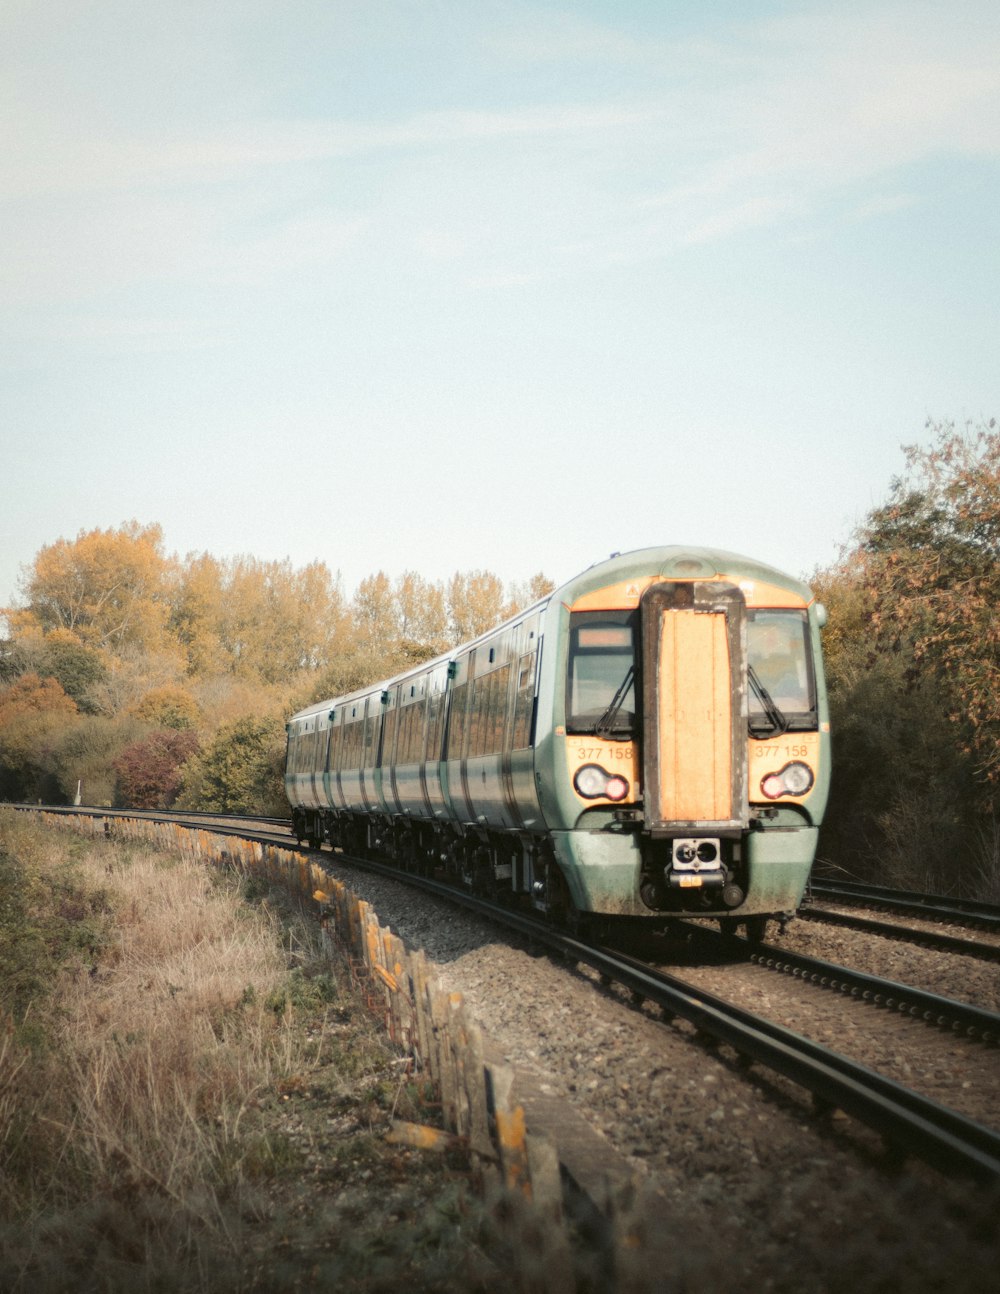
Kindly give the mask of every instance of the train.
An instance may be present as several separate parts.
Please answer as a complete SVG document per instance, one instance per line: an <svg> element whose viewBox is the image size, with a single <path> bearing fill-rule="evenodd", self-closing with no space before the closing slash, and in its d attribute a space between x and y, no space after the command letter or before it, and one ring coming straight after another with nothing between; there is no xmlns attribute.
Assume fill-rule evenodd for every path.
<svg viewBox="0 0 1000 1294"><path fill-rule="evenodd" d="M615 920L669 922L683 916L713 917L724 931L761 939L771 918L787 921L800 905L813 862L831 777L830 728L820 638L827 614L806 584L757 560L704 547L664 546L611 555L476 639L385 680L309 706L288 720L285 788L298 841L389 861L408 871L443 876L476 893L523 906L572 929Z"/></svg>

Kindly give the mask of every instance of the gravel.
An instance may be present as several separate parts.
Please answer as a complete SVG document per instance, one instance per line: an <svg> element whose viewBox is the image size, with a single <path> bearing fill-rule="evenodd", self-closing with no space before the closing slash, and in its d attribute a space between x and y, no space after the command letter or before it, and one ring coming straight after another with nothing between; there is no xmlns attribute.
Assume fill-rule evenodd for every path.
<svg viewBox="0 0 1000 1294"><path fill-rule="evenodd" d="M325 861L412 948L424 948L445 987L461 992L488 1037L510 1063L577 1110L633 1170L632 1191L615 1199L617 1228L631 1240L618 1248L618 1289L744 1290L749 1282L764 1290L975 1290L995 1289L1000 1249L996 1220L1000 1191L946 1179L920 1164L894 1164L876 1135L843 1116L818 1117L806 1096L784 1080L742 1063L728 1048L706 1046L683 1021L666 1026L649 1010L632 1008L618 990L601 987L592 972L542 956L490 924L384 878L337 863ZM757 967L695 964L681 943L665 949L667 969L735 1000L997 1126L1000 1053L858 1004L846 1020L842 998ZM781 945L908 982L994 1010L1000 1009L1000 977L994 965L803 921L791 923Z"/></svg>

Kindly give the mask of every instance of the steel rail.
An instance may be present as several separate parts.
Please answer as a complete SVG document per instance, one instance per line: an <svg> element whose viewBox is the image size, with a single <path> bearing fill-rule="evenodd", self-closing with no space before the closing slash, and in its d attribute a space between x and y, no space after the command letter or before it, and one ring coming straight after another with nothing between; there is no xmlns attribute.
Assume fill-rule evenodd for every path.
<svg viewBox="0 0 1000 1294"><path fill-rule="evenodd" d="M877 1006L914 1016L928 1023L946 1026L987 1043L1000 1042L1000 1014L905 984L783 949L774 945L749 945L748 959L765 968L796 975L821 987L842 992Z"/></svg>
<svg viewBox="0 0 1000 1294"><path fill-rule="evenodd" d="M391 879L402 880L513 930L563 957L589 966L606 980L624 986L636 999L655 1002L667 1018L680 1017L693 1024L699 1031L729 1045L748 1058L762 1064L809 1091L822 1109L840 1109L874 1130L899 1153L914 1156L944 1172L964 1174L982 1181L1000 1184L1000 1134L840 1054L628 956L552 929L534 918L495 905L437 881L407 873L379 863L341 855L342 860Z"/></svg>
<svg viewBox="0 0 1000 1294"><path fill-rule="evenodd" d="M868 902L897 910L923 913L930 917L951 920L973 920L995 929L1000 929L1000 906L976 900L894 889L855 882L812 878L809 884L810 893L850 903Z"/></svg>
<svg viewBox="0 0 1000 1294"><path fill-rule="evenodd" d="M836 925L915 943L927 944L964 955L992 961L1000 961L1000 944L993 944L936 931L925 930L847 913L834 912L827 909L814 909L806 906L800 908L797 915L806 920Z"/></svg>
<svg viewBox="0 0 1000 1294"><path fill-rule="evenodd" d="M226 823L248 822L287 827L291 832L291 819L287 817L272 817L243 813L229 813L205 811L123 809L99 806L69 805L37 805L22 803L0 803L0 807L8 807L19 811L40 812L66 816L83 816L150 820L155 822L183 824L189 820L193 825L202 825L207 821Z"/></svg>
<svg viewBox="0 0 1000 1294"><path fill-rule="evenodd" d="M872 1128L900 1151L916 1156L942 1170L966 1173L982 1180L1000 1181L1000 1134L782 1026L766 1021L702 990L696 990L669 976L634 963L626 980L616 965L628 966L631 960L618 955L603 964L603 972L703 1030L803 1087L831 1109L838 1108ZM595 969L594 951L584 957Z"/></svg>
<svg viewBox="0 0 1000 1294"><path fill-rule="evenodd" d="M1000 1134L782 1026L771 1023L624 954L591 944L546 926L534 918L498 906L444 884L368 860L339 855L338 860L417 887L496 922L566 958L589 966L605 979L628 989L636 1001L647 1000L658 1005L666 1018L683 1018L704 1034L733 1047L740 1054L775 1071L811 1093L822 1109L839 1109L875 1130L895 1151L916 1157L946 1173L956 1173L994 1184L1000 1183ZM177 815L125 813L116 816L149 816L161 821L177 821ZM297 852L320 852L305 850L291 840L288 847ZM107 811L89 810L93 816L105 816Z"/></svg>

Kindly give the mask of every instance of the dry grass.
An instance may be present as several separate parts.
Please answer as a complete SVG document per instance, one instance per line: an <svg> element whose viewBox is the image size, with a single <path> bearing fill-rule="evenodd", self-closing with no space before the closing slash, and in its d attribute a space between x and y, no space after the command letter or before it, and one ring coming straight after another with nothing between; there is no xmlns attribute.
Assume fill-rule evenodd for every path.
<svg viewBox="0 0 1000 1294"><path fill-rule="evenodd" d="M328 1273L342 1288L381 1289L379 1271L414 1275L414 1225L422 1234L417 1288L483 1288L483 1275L460 1227L469 1207L443 1168L383 1146L380 1130L392 1108L411 1118L408 1091L393 1057L322 954L316 924L286 908L280 896L256 894L253 883L136 846L81 842L0 809L0 1017L7 1020L0 1038L0 1288L28 1290L228 1290L286 1288L306 1271ZM375 1174L387 1180L366 1227L358 1225L352 1185ZM398 1240L386 1246L384 1216L397 1223Z"/></svg>

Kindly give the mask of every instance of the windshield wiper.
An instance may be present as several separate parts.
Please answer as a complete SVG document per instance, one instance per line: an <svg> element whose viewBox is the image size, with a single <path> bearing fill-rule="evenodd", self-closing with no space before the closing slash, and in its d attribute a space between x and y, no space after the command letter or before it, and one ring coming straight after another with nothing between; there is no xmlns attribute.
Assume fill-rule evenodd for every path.
<svg viewBox="0 0 1000 1294"><path fill-rule="evenodd" d="M780 736L788 730L789 721L776 704L758 677L752 666L748 666L748 679L753 692L760 703L770 727L765 730L749 721L748 726L751 736L758 738L771 735Z"/></svg>
<svg viewBox="0 0 1000 1294"><path fill-rule="evenodd" d="M628 690L634 679L634 665L630 665L621 683L608 706L594 727L594 735L600 737L616 740L628 740L628 733L613 734L612 726L621 708Z"/></svg>

